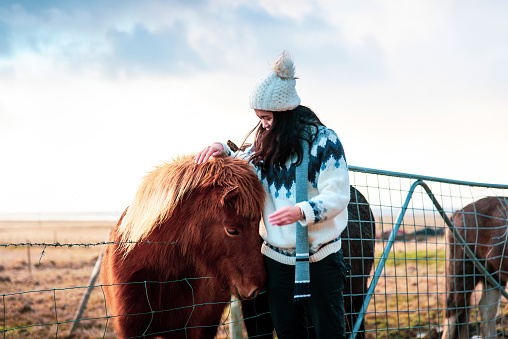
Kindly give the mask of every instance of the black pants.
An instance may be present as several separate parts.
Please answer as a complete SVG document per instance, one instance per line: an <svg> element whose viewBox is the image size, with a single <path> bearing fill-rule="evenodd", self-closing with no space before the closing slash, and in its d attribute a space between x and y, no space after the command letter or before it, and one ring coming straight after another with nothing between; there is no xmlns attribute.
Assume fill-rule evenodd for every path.
<svg viewBox="0 0 508 339"><path fill-rule="evenodd" d="M268 275L267 293L271 316L279 339L296 339L300 338L305 339L309 337L308 327L310 318L314 326L316 339L345 338L345 326L343 292L345 280L345 265L342 251L332 254L320 261L310 264L311 302L293 302L294 291L295 266L282 264L267 257L263 257Z"/></svg>

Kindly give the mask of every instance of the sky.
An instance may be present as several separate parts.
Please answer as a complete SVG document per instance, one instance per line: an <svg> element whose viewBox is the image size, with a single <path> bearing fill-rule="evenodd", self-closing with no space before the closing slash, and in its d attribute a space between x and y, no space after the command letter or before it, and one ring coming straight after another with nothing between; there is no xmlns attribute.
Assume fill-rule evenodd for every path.
<svg viewBox="0 0 508 339"><path fill-rule="evenodd" d="M121 213L131 201L144 175L156 166L177 156L197 152L212 142L232 140L238 144L258 120L249 106L248 96L255 83L268 72L270 63L285 49L295 61L298 93L303 104L313 109L325 124L337 132L344 147L348 165L482 183L508 184L507 132L508 118L508 1L436 0L415 1L373 0L349 1L195 0L165 1L110 0L72 0L20 1L2 0L0 4L0 215L104 212Z"/></svg>

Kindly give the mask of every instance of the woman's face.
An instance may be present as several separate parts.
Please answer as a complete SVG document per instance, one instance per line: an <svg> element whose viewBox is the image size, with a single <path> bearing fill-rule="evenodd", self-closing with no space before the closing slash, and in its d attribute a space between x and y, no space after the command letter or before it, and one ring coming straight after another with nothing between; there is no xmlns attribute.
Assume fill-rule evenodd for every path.
<svg viewBox="0 0 508 339"><path fill-rule="evenodd" d="M261 121L261 124L264 129L268 130L271 128L273 120L273 113L269 111L259 110L256 109L254 110L256 114Z"/></svg>

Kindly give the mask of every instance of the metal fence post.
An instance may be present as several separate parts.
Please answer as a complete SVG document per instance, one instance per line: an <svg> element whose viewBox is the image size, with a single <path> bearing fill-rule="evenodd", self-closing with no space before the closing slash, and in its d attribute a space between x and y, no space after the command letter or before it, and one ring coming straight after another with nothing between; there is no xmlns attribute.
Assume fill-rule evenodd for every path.
<svg viewBox="0 0 508 339"><path fill-rule="evenodd" d="M242 326L242 314L241 310L240 303L234 296L232 296L230 306L230 320L229 324L230 336L231 339L241 339L243 335Z"/></svg>

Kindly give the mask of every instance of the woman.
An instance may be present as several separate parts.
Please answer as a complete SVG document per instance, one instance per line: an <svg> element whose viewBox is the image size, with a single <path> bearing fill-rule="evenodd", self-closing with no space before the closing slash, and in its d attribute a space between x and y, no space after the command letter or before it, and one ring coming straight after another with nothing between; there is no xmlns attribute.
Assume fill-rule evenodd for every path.
<svg viewBox="0 0 508 339"><path fill-rule="evenodd" d="M340 234L347 225L347 208L350 192L347 165L342 146L335 132L324 126L314 112L301 104L295 88L294 64L285 51L275 62L270 73L257 83L250 95L250 105L260 120L253 144L243 152L239 151L235 153L250 161L264 186L267 195L260 232L263 241L262 248L268 277L266 290L272 318L278 338L308 338L307 317L311 317L317 338L345 338L344 322L343 291L345 276L345 266L342 254ZM310 299L308 292L300 293L295 290L295 276L302 274L297 262L297 252L301 252L297 245L302 233L308 238L308 254L301 260L310 262ZM231 149L223 143L214 143L197 154L194 161L198 164L205 162L212 156L233 155ZM296 174L297 168L308 161L308 177L303 185ZM297 202L296 193L302 186L307 198ZM308 155L304 150L306 142L309 148ZM294 302L301 299L309 299L309 302ZM297 281L299 287L301 282L308 283L307 279Z"/></svg>

